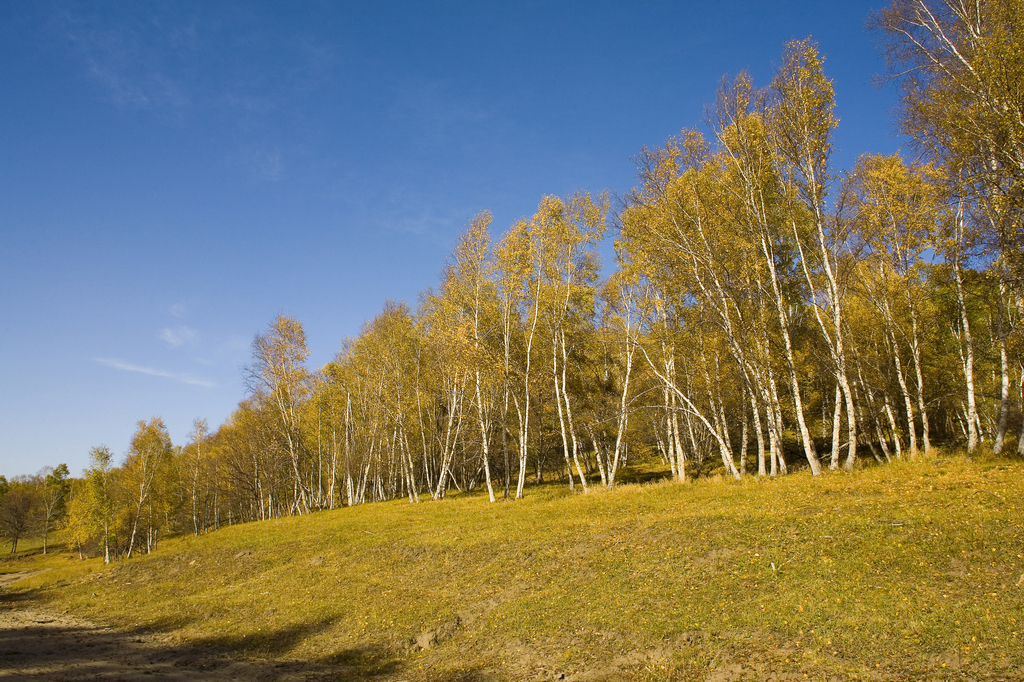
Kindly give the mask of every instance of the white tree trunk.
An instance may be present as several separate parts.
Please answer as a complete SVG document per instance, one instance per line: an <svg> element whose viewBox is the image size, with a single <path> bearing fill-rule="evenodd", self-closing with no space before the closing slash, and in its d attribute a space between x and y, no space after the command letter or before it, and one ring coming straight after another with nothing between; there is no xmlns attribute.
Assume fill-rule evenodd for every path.
<svg viewBox="0 0 1024 682"><path fill-rule="evenodd" d="M974 378L974 355L973 346L963 287L961 268L958 257L953 257L953 267L961 325L963 353L963 369L966 386L966 410L965 419L967 423L967 447L968 453L974 453L979 443L979 434L977 426L978 418Z"/></svg>
<svg viewBox="0 0 1024 682"><path fill-rule="evenodd" d="M1006 306L1005 302L1006 288L1002 276L999 283L999 297L998 341L1000 356L1001 382L1000 405L996 435L993 447L993 454L1001 454L1005 445L1005 437L1009 410L1010 394L1010 377L1006 337Z"/></svg>
<svg viewBox="0 0 1024 682"><path fill-rule="evenodd" d="M475 383L478 413L478 423L480 428L481 436L482 453L486 484L490 502L495 502L495 497L493 489L490 469L489 464L489 425L482 397L480 372L478 368L475 373Z"/></svg>

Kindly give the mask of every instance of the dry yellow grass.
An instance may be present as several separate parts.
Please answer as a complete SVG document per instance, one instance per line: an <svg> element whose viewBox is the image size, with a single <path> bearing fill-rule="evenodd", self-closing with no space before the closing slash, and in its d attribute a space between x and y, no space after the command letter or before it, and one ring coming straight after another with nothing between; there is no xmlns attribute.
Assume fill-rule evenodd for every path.
<svg viewBox="0 0 1024 682"><path fill-rule="evenodd" d="M489 504L486 497L463 495L438 503L391 502L223 529L209 535L166 540L155 554L106 566L96 560L34 555L1 565L0 571L48 569L17 584L27 598L126 630L164 633L168 642L210 648L234 657L310 661L318 672L343 679L462 680L572 677L579 679L825 679L1024 679L1024 464L1003 460L969 461L959 455L813 478L803 472L775 481L654 483L572 496L559 487L536 488L524 502Z"/></svg>

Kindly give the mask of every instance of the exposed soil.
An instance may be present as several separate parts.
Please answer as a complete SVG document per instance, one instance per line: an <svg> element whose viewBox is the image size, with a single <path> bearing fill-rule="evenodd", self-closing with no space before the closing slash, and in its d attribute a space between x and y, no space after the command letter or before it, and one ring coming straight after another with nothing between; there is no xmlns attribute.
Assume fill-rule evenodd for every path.
<svg viewBox="0 0 1024 682"><path fill-rule="evenodd" d="M11 585L38 572L28 571L0 576L0 680L44 680L55 682L153 680L171 682L249 680L261 681L336 680L437 680L447 682L496 682L517 679L577 682L601 682L652 677L719 682L746 680L801 680L807 677L781 664L781 657L796 653L784 648L775 651L776 656L764 655L774 647L744 638L745 649L753 645L753 651L732 650L733 660L714 661L708 669L689 672L672 664L672 660L686 660L711 644L712 635L704 632L687 632L658 647L612 657L571 674L552 668L549 663L557 658L557 646L530 645L522 641L505 642L503 657L510 663L505 669L455 671L439 668L396 665L369 669L359 663L359 651L330 662L238 660L230 650L212 646L184 645L161 633L113 629L40 607L27 595ZM1024 669L1012 670L997 666L967 665L953 654L917 664L918 674L908 674L902 666L872 671L862 678L881 681L917 679L942 680L1024 680ZM405 653L428 650L466 634L461 630L479 614L469 612L434 631L424 632L405 645ZM624 633L607 633L608 638L626 642L630 638ZM476 642L485 649L502 648L500 644ZM846 679L846 675L825 676L831 682Z"/></svg>
<svg viewBox="0 0 1024 682"><path fill-rule="evenodd" d="M158 680L173 681L210 680L214 682L232 680L304 680L332 677L303 663L250 663L235 661L214 652L170 645L157 637L123 632L100 627L79 619L32 609L8 608L0 612L0 679L66 681L105 680Z"/></svg>
<svg viewBox="0 0 1024 682"><path fill-rule="evenodd" d="M45 680L49 682L145 680L161 680L171 682L206 680L217 682L232 680L303 680L336 678L321 667L301 662L240 662L215 650L173 645L165 636L148 633L115 630L64 614L49 612L26 600L22 594L5 588L37 572L28 571L0 576L0 680Z"/></svg>

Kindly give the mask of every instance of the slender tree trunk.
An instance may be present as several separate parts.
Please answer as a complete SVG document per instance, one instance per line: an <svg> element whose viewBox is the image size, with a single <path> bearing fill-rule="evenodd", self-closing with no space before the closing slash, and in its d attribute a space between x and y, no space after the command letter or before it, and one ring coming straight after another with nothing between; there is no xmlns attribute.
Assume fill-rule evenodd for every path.
<svg viewBox="0 0 1024 682"><path fill-rule="evenodd" d="M686 481L686 452L682 443L682 438L680 434L679 417L678 412L674 409L678 402L673 394L673 409L669 416L670 434L675 451L675 455L677 470L677 474L680 481Z"/></svg>
<svg viewBox="0 0 1024 682"><path fill-rule="evenodd" d="M898 435L898 429L896 421L887 396L886 396L885 404L884 406L891 430L893 434L893 440L896 457L898 459L902 459L901 444Z"/></svg>
<svg viewBox="0 0 1024 682"><path fill-rule="evenodd" d="M504 464L504 484L503 499L508 499L510 495L511 473L507 440L508 432L508 416L507 403L503 412L501 432L502 440L502 448ZM507 401L507 395L505 399Z"/></svg>
<svg viewBox="0 0 1024 682"><path fill-rule="evenodd" d="M562 396L565 404L567 423L572 445L572 456L584 493L588 492L588 485L585 474L580 464L579 454L579 443L573 415L567 381L568 354L564 330L560 330L562 359Z"/></svg>
<svg viewBox="0 0 1024 682"><path fill-rule="evenodd" d="M993 450L993 454L1001 454L1005 446L1005 439L1009 409L1010 397L1010 376L1007 350L1006 318L1006 286L1004 280L1000 276L999 289L998 341L1000 356L1001 384L1000 405L997 429Z"/></svg>
<svg viewBox="0 0 1024 682"><path fill-rule="evenodd" d="M520 430L519 447L519 474L515 499L522 499L525 484L528 455L528 445L530 402L530 378L532 347L539 315L539 293L540 281L538 277L534 300L533 319L528 331L525 335L525 365L523 377L524 393L523 407L520 411L517 399L516 401L517 411L519 415ZM538 458L538 483L540 483L539 462Z"/></svg>
<svg viewBox="0 0 1024 682"><path fill-rule="evenodd" d="M655 432L659 447L670 465L671 472L673 478L677 478L679 474L677 467L676 454L673 449L672 438L672 425L670 419L671 409L670 400L675 397L670 392L667 386L663 385L661 389L663 402L663 408L661 411L661 418L655 428Z"/></svg>
<svg viewBox="0 0 1024 682"><path fill-rule="evenodd" d="M788 326L788 316L785 306L785 301L778 282L774 259L774 254L765 237L761 236L762 251L767 263L773 291L773 299L775 303L782 338L784 343L785 353L793 395L795 414L800 435L805 455L813 475L818 476L821 472L820 463L814 451L810 433L805 421L799 381L797 374L791 338Z"/></svg>
<svg viewBox="0 0 1024 682"><path fill-rule="evenodd" d="M432 497L436 499L436 490L433 483L430 464L429 449L427 444L426 429L423 422L423 413L419 374L420 370L419 363L419 358L417 355L417 378L416 385L417 417L419 426L424 470L424 477L429 491Z"/></svg>
<svg viewBox="0 0 1024 682"><path fill-rule="evenodd" d="M884 314L888 333L887 338L891 349L896 376L903 397L907 423L907 432L911 459L915 459L918 453L915 423L913 413L913 403L905 376L895 327L895 320L891 311L887 295L883 293ZM897 455L899 458L898 443L898 430L894 422L893 427L894 438L897 442ZM888 410L888 400L886 406Z"/></svg>
<svg viewBox="0 0 1024 682"><path fill-rule="evenodd" d="M194 529L194 533L197 537L200 533L199 525L197 497L199 478L199 472L201 460L201 444L202 434L197 432L196 445L196 456L191 485L191 493L192 513Z"/></svg>
<svg viewBox="0 0 1024 682"><path fill-rule="evenodd" d="M669 456L673 458L676 475L680 481L686 481L685 462L685 454L680 433L678 407L679 401L674 389L677 379L674 347L662 344L662 350L665 361L665 375L666 379L663 383L666 393L666 435L668 446ZM694 452L696 452L696 445L694 444Z"/></svg>
<svg viewBox="0 0 1024 682"><path fill-rule="evenodd" d="M482 397L480 372L478 368L475 372L475 384L478 412L478 422L480 427L483 464L485 474L486 486L488 491L489 499L492 503L496 501L491 478L491 473L489 463L489 425L484 406Z"/></svg>
<svg viewBox="0 0 1024 682"><path fill-rule="evenodd" d="M765 441L760 413L760 408L754 391L750 391L750 398L751 408L757 445L757 455L758 477L762 478L767 475L766 466L766 460Z"/></svg>
<svg viewBox="0 0 1024 682"><path fill-rule="evenodd" d="M924 384L918 328L917 311L911 308L912 332L912 357L914 365L916 384L916 392L918 413L921 421L922 434L922 445L926 456L930 453L931 447L929 418L925 399Z"/></svg>
<svg viewBox="0 0 1024 682"><path fill-rule="evenodd" d="M132 530L126 556L130 559L134 548L137 532L139 520L141 516L142 507L145 497L141 497L136 509L136 512L133 519Z"/></svg>
<svg viewBox="0 0 1024 682"><path fill-rule="evenodd" d="M610 465L608 479L606 484L609 488L614 486L628 420L627 404L635 347L631 346L627 336L626 345L626 366L620 400L618 425L614 453Z"/></svg>
<svg viewBox="0 0 1024 682"><path fill-rule="evenodd" d="M585 429L591 440L594 449L597 469L601 478L602 487L610 487L608 480L608 470L610 466L610 461L606 463L606 458L602 453L602 447L592 425L588 424Z"/></svg>
<svg viewBox="0 0 1024 682"><path fill-rule="evenodd" d="M847 354L845 348L843 322L839 287L833 268L822 225L820 209L816 198L813 202L816 219L818 250L822 260L822 269L826 275L829 299L831 306L831 323L833 328L831 332L817 305L812 306L817 322L829 349L836 367L835 373L837 382L842 389L846 402L849 449L844 467L845 471L852 471L856 458L856 438L855 395L848 378ZM793 231L800 257L800 262L809 288L815 292L815 285L803 249L795 223L793 223Z"/></svg>
<svg viewBox="0 0 1024 682"><path fill-rule="evenodd" d="M957 298L960 323L960 351L966 386L965 425L968 452L973 453L979 442L979 436L977 428L977 411L975 399L973 346L963 287L961 263L964 236L963 221L964 200L960 198L954 223L956 251L949 260L951 261Z"/></svg>
<svg viewBox="0 0 1024 682"><path fill-rule="evenodd" d="M416 503L420 502L416 484L414 470L414 465L406 431L403 428L401 431L402 445L404 445L405 464L408 472L408 484L410 499L411 502Z"/></svg>
<svg viewBox="0 0 1024 682"><path fill-rule="evenodd" d="M864 383L860 367L858 365L858 372L862 389L866 397L866 401L872 417L872 421L875 427L876 438L883 454L885 462L891 462L888 444L882 426L878 417L879 412L875 405L873 393ZM882 459L875 454L876 460L882 463Z"/></svg>
<svg viewBox="0 0 1024 682"><path fill-rule="evenodd" d="M845 401L845 407L847 415L847 432L848 434L847 455L844 465L844 470L848 472L852 472L856 463L857 455L857 425L854 390L846 376L845 371L839 373L838 379L843 393Z"/></svg>
<svg viewBox="0 0 1024 682"><path fill-rule="evenodd" d="M570 446L566 426L566 420L564 414L559 375L558 350L558 337L556 333L552 339L552 369L556 402L565 464L568 474L568 482L570 491L574 491L574 479L572 473L572 465L570 462Z"/></svg>
<svg viewBox="0 0 1024 682"><path fill-rule="evenodd" d="M682 391L675 382L670 382L667 376L658 371L657 367L645 350L641 347L649 366L658 379L669 385L684 407L688 415L695 416L717 441L721 452L726 452L726 444L707 417L698 410L687 394ZM730 457L723 457L727 470L734 478L739 479L739 474Z"/></svg>
<svg viewBox="0 0 1024 682"><path fill-rule="evenodd" d="M974 453L980 440L977 426L978 418L975 393L974 372L974 357L973 344L967 312L960 264L958 258L953 258L953 266L963 343L963 368L966 386L966 411L965 418L967 425L967 447L968 453Z"/></svg>
<svg viewBox="0 0 1024 682"><path fill-rule="evenodd" d="M788 468L784 456L783 424L781 404L779 399L777 385L774 377L770 372L769 379L771 418L771 423L774 429L775 439L772 451L772 477L788 474Z"/></svg>
<svg viewBox="0 0 1024 682"><path fill-rule="evenodd" d="M898 348L894 346L894 354L897 377L904 401L904 408L906 412L907 432L909 444L909 455L911 459L916 459L918 452L915 422L913 414L913 403L898 355ZM899 439L898 431L894 423L893 427L894 437L898 445Z"/></svg>
<svg viewBox="0 0 1024 682"><path fill-rule="evenodd" d="M720 454L722 458L724 468L731 473L735 471L738 477L738 471L733 460L732 446L725 417L724 409L721 398L721 384L718 369L718 360L716 356L716 380L712 382L708 370L708 363L706 355L702 346L701 351L702 367L707 388L707 398L713 414L714 429L718 437Z"/></svg>
<svg viewBox="0 0 1024 682"><path fill-rule="evenodd" d="M837 382L835 390L835 400L832 424L832 448L830 462L830 470L836 471L839 467L839 455L841 447L841 421L843 401L843 394L842 389Z"/></svg>
<svg viewBox="0 0 1024 682"><path fill-rule="evenodd" d="M749 441L748 434L749 418L745 409L743 409L743 415L741 432L740 457L740 465L739 469L741 476L745 476L747 472L748 447ZM743 402L740 403L742 407Z"/></svg>

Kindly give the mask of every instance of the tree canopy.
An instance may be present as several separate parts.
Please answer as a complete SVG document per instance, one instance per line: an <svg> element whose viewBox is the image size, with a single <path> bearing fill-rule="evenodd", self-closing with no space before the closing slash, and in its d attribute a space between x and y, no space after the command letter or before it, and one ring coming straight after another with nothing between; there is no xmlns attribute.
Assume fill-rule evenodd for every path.
<svg viewBox="0 0 1024 682"><path fill-rule="evenodd" d="M0 528L15 548L37 517L48 529L62 523L80 552L132 555L173 531L200 533L231 523L399 498L413 502L483 488L490 499L524 497L527 483L561 482L573 490L616 485L631 462L659 462L671 478L781 476L795 470L853 469L863 457L878 463L926 455L939 443L1024 452L1022 326L1024 311L1024 155L1022 5L1005 1L897 0L871 18L903 95L899 125L915 142L917 157L863 155L848 172L834 167L835 97L825 58L811 39L787 43L772 81L758 88L746 72L722 81L702 130L687 130L638 156L637 186L614 203L606 193L542 197L534 213L494 238L489 212L471 219L435 286L415 306L391 301L321 369L307 367L306 336L299 320L280 314L253 341L247 396L217 429L198 419L184 447L174 447L160 418L140 422L121 466L106 447L94 448L91 467L72 486L65 466L47 473L41 482L0 480ZM612 235L616 262L603 266L599 246Z"/></svg>

